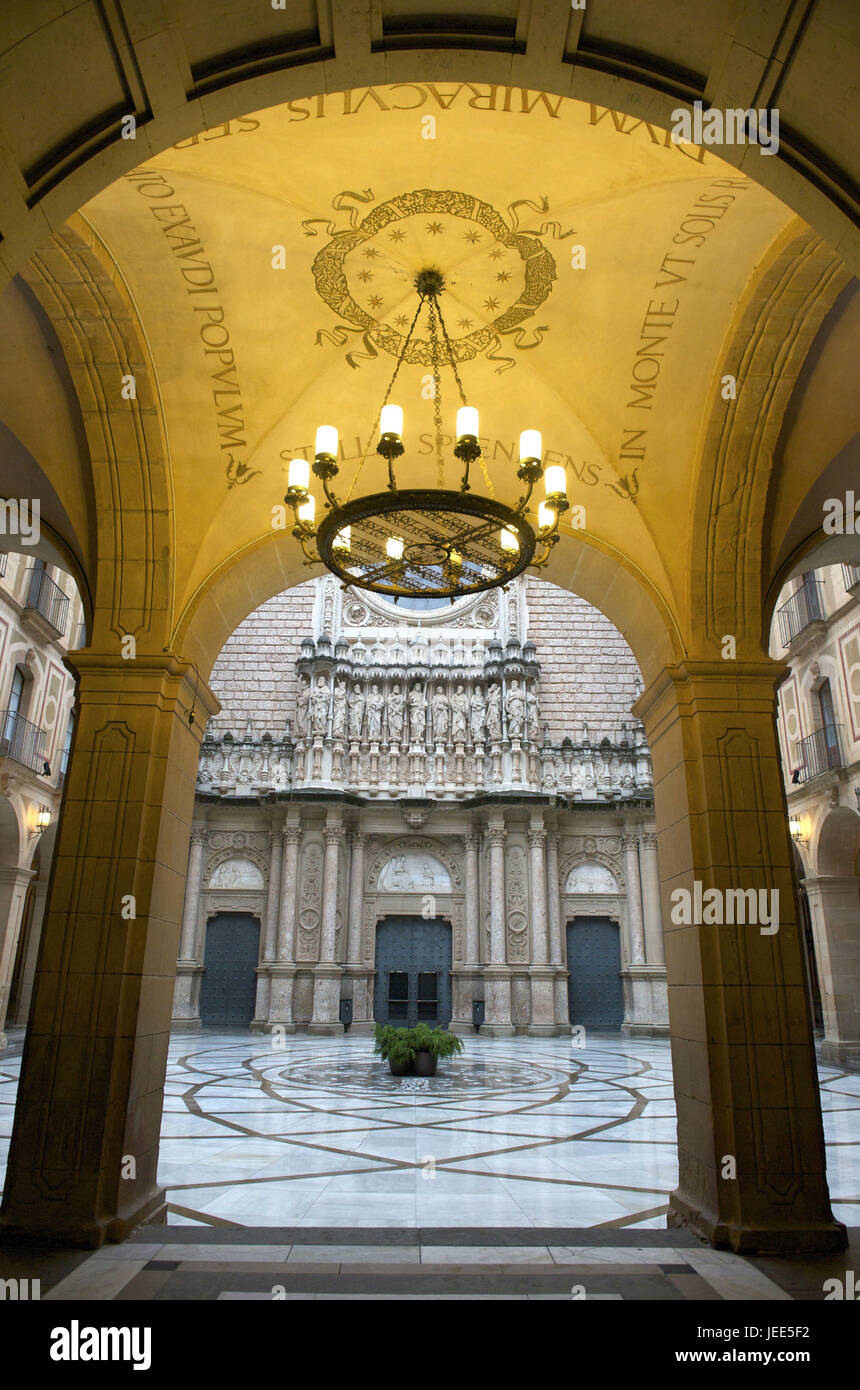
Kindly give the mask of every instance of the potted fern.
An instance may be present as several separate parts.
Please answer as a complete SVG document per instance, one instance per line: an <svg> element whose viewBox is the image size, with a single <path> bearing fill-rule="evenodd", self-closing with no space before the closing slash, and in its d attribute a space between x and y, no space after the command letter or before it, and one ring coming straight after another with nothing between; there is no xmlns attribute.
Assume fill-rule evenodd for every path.
<svg viewBox="0 0 860 1390"><path fill-rule="evenodd" d="M439 1027L431 1029L424 1024L419 1024L412 1032L412 1044L415 1050L415 1074L429 1077L436 1073L438 1059L461 1052L463 1048L462 1040L458 1036Z"/></svg>
<svg viewBox="0 0 860 1390"><path fill-rule="evenodd" d="M411 1030L394 1028L390 1025L376 1025L374 1050L379 1052L383 1060L388 1060L391 1074L397 1076L412 1074L414 1069L415 1049L411 1040Z"/></svg>

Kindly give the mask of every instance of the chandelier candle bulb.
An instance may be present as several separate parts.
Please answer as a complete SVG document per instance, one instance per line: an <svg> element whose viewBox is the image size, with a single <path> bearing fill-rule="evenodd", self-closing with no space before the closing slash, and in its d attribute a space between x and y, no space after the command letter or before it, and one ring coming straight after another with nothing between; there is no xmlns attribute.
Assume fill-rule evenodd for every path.
<svg viewBox="0 0 860 1390"><path fill-rule="evenodd" d="M556 522L556 510L545 501L539 504L538 511L538 522L539 530L547 530L553 527Z"/></svg>
<svg viewBox="0 0 860 1390"><path fill-rule="evenodd" d="M399 439L402 438L404 413L402 408L394 404L387 404L382 407L380 415L380 432L383 436L392 435Z"/></svg>
<svg viewBox="0 0 860 1390"><path fill-rule="evenodd" d="M310 473L310 464L305 458L294 458L289 462L288 484L290 491L306 493L309 487Z"/></svg>
<svg viewBox="0 0 860 1390"><path fill-rule="evenodd" d="M337 457L339 445L339 438L337 428L330 425L322 425L317 428L315 444L315 453L317 457L322 456L333 458Z"/></svg>
<svg viewBox="0 0 860 1390"><path fill-rule="evenodd" d="M532 460L540 460L542 453L542 438L540 430L528 429L521 432L519 444L519 457L521 463Z"/></svg>
<svg viewBox="0 0 860 1390"><path fill-rule="evenodd" d="M519 551L519 539L516 531L511 528L502 528L500 535L500 544L503 551L510 554L515 553Z"/></svg>
<svg viewBox="0 0 860 1390"><path fill-rule="evenodd" d="M351 526L347 526L338 532L333 541L333 548L341 550L345 552L349 552L351 548Z"/></svg>
<svg viewBox="0 0 860 1390"><path fill-rule="evenodd" d="M312 527L315 519L315 499L313 495L309 495L306 500L297 508L297 518L299 522L308 526Z"/></svg>
<svg viewBox="0 0 860 1390"><path fill-rule="evenodd" d="M544 476L545 490L547 498L562 496L566 497L566 473L564 467L557 465L553 465L546 468Z"/></svg>
<svg viewBox="0 0 860 1390"><path fill-rule="evenodd" d="M386 553L389 558L393 560L398 560L402 559L404 548L404 541L401 537L392 536L387 539L386 544Z"/></svg>
<svg viewBox="0 0 860 1390"><path fill-rule="evenodd" d="M479 414L478 409L470 406L463 406L458 409L456 419L456 434L458 442L465 437L477 438L479 431Z"/></svg>

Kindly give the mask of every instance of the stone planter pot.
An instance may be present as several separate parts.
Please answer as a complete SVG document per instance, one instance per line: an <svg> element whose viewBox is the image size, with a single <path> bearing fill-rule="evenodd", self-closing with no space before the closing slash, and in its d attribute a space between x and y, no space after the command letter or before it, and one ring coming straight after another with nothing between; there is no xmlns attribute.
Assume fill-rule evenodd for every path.
<svg viewBox="0 0 860 1390"><path fill-rule="evenodd" d="M423 1076L433 1076L436 1072L438 1059L436 1054L426 1051L417 1051L416 1053L414 1066L416 1075Z"/></svg>
<svg viewBox="0 0 860 1390"><path fill-rule="evenodd" d="M389 1057L389 1064L391 1075L398 1076L412 1075L414 1072L414 1063L402 1062L396 1062Z"/></svg>

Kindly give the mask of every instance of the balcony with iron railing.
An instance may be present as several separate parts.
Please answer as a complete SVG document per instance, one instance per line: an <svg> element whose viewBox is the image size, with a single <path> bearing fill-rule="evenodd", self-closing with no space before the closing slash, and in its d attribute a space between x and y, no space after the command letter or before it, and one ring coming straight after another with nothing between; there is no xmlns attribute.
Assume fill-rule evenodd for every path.
<svg viewBox="0 0 860 1390"><path fill-rule="evenodd" d="M781 645L787 649L800 634L816 623L823 623L825 619L825 612L822 600L823 582L806 578L798 589L777 611Z"/></svg>
<svg viewBox="0 0 860 1390"><path fill-rule="evenodd" d="M23 618L30 620L31 624L46 637L55 639L63 636L67 625L70 602L69 597L58 584L54 582L43 568L35 567L30 571L26 601L22 613Z"/></svg>
<svg viewBox="0 0 860 1390"><path fill-rule="evenodd" d="M826 772L838 770L844 766L842 755L842 725L827 724L799 741L798 746L798 782L805 782Z"/></svg>
<svg viewBox="0 0 860 1390"><path fill-rule="evenodd" d="M15 710L7 709L0 711L0 758L8 758L26 768L41 775L50 776L50 768L45 759L44 747L46 736L45 731L25 718Z"/></svg>
<svg viewBox="0 0 860 1390"><path fill-rule="evenodd" d="M860 565L851 565L843 564L842 567L844 586L849 593L856 594L860 591Z"/></svg>

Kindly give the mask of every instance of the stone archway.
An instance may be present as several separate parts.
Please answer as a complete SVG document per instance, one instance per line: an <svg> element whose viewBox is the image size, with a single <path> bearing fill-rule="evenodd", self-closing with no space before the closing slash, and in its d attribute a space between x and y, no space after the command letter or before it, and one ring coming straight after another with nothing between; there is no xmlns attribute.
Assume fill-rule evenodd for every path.
<svg viewBox="0 0 860 1390"><path fill-rule="evenodd" d="M860 895L860 816L849 807L836 805L828 810L819 827L812 857L816 869L803 881L808 899L818 960L825 1034L821 1047L822 1056L829 1061L854 1065L860 1060Z"/></svg>

